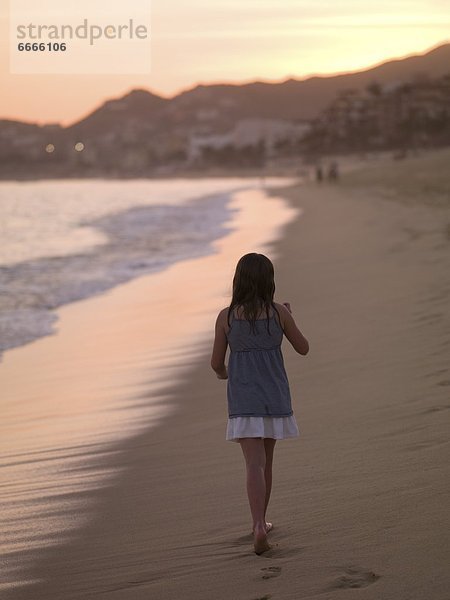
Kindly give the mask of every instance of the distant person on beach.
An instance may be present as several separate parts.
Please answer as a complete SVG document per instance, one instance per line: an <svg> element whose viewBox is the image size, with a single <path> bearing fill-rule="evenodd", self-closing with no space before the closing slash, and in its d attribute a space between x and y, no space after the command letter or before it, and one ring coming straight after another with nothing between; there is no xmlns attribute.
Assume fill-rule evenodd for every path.
<svg viewBox="0 0 450 600"><path fill-rule="evenodd" d="M239 442L246 462L248 497L253 523L254 551L259 555L271 548L266 537L273 525L265 520L272 487L272 462L276 440L300 436L292 409L289 384L284 366L281 345L284 334L299 354L306 355L310 345L297 326L292 316L289 303L280 304L274 302L275 285L273 263L265 256L254 252L243 256L238 262L233 280L233 291L230 305L219 313L216 322L211 364L219 379L227 379L228 419L226 440ZM228 346L230 350L228 369L224 363Z"/></svg>
<svg viewBox="0 0 450 600"><path fill-rule="evenodd" d="M332 161L330 164L328 172L328 180L334 182L338 180L339 176L338 165L336 161Z"/></svg>
<svg viewBox="0 0 450 600"><path fill-rule="evenodd" d="M321 165L317 165L316 168L316 180L319 184L320 183L323 181L323 170Z"/></svg>

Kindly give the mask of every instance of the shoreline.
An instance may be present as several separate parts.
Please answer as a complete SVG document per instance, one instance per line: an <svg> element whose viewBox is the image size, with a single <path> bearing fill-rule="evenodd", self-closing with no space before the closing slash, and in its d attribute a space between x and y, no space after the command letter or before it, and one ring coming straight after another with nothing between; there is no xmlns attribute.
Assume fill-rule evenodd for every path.
<svg viewBox="0 0 450 600"><path fill-rule="evenodd" d="M11 183L50 181L72 181L76 180L85 181L123 181L144 180L153 181L165 179L188 179L199 180L207 178L251 178L262 177L291 178L302 177L308 174L312 177L316 160L311 157L298 161L296 156L289 156L272 164L269 159L268 164L259 166L239 168L237 166L222 169L217 167L199 169L191 168L156 169L153 173L134 173L130 175L123 173L92 172L88 173L64 171L59 174L54 169L42 175L35 173L31 176L24 175L22 171L13 178L0 176L0 182ZM347 170L379 162L391 162L399 164L413 157L426 157L450 151L448 146L427 147L413 148L408 150L395 148L373 150L363 150L359 152L337 152L325 153L319 157L320 162L335 160Z"/></svg>
<svg viewBox="0 0 450 600"><path fill-rule="evenodd" d="M297 320L311 344L310 356L301 359L284 344L284 356L293 394L293 406L301 433L299 440L280 441L275 451L274 484L269 517L275 526L270 538L274 549L257 558L252 552L243 462L238 448L225 442L226 412L224 387L209 368L209 348L202 342L195 357L188 359L191 371L181 382L165 389L175 410L163 425L115 445L114 465L123 469L110 486L95 491L96 513L66 546L43 551L33 573L45 581L11 593L11 600L104 598L126 600L188 598L246 599L267 597L291 599L320 597L324 600L337 598L349 588L360 588L366 600L424 599L446 600L450 584L447 567L445 494L447 464L442 450L448 439L442 415L447 405L449 344L441 323L448 313L448 253L440 211L426 206L406 206L368 194L365 198L332 186L303 185L274 192L304 210L302 217L287 225L282 238L270 246L269 255L276 254L277 301L290 301Z"/></svg>
<svg viewBox="0 0 450 600"><path fill-rule="evenodd" d="M14 256L14 244L6 233L5 248L11 240L13 244L12 257L5 251L0 269L3 279L4 292L0 302L0 311L2 335L0 341L0 364L4 351L22 347L47 335L54 335L58 325L57 310L72 303L97 296L144 275L161 272L171 265L190 257L205 256L214 253L214 242L229 233L225 224L232 216L228 208L235 193L249 189L264 189L290 184L292 180L268 179L265 185L256 179L220 180L209 190L211 180L205 179L200 183L189 182L182 198L171 180L160 181L157 189L133 182L131 192L138 195L131 206L109 197L112 187L110 182L104 182L105 205L110 199L115 207L110 211L91 211L90 216L78 215L77 226L66 224L64 232L68 237L67 246L59 244L57 248L40 244L40 252L36 254L36 238L31 240L31 251ZM64 182L46 181L42 193L48 195L49 213L59 208L54 202L54 193L63 192ZM80 194L80 203L86 200L86 188L93 194L102 193L102 187L91 187L90 182L78 181L75 188L68 187L69 194ZM175 224L171 230L163 223L158 235L159 203L164 207L165 215L162 220L176 222L181 219L185 222L179 235ZM74 245L70 237L89 232L83 244ZM143 197L157 198L162 197L159 202L143 202ZM125 186L114 187L118 194L126 194ZM18 204L26 204L30 197L27 193ZM202 219L205 223L203 229L197 225ZM141 231L132 222L141 223ZM13 220L15 211L10 207ZM43 238L46 230L39 232Z"/></svg>
<svg viewBox="0 0 450 600"><path fill-rule="evenodd" d="M115 444L151 429L172 412L172 404L167 402L166 387L184 379L188 367L185 355L189 351L193 362L209 332L208 324L221 305L227 284L221 275L231 257L236 257L249 241L262 248L293 215L293 211L276 195L269 196L264 190L255 188L236 191L229 199L229 218L224 224L227 234L215 240L211 253L175 262L165 269L115 287L107 293L68 304L58 310L59 319L57 333L6 353L1 370L2 387L9 392L2 402L1 449L5 485L2 491L5 519L8 525L2 544L2 554L9 569L13 570L34 562L45 547L55 541L60 544L90 517L96 491L117 475L117 465L104 463L103 458L116 455ZM22 520L30 523L35 534L27 544L28 536ZM4 579L0 588L6 588L7 572Z"/></svg>

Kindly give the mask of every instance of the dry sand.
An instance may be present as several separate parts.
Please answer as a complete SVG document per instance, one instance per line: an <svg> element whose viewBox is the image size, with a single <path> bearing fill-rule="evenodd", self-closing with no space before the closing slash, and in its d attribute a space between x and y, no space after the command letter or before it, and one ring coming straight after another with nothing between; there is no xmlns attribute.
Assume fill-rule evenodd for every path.
<svg viewBox="0 0 450 600"><path fill-rule="evenodd" d="M359 598L366 600L447 600L450 596L448 486L449 333L448 324L449 289L448 210L435 206L382 199L373 187L369 195L356 185L318 187L309 184L284 191L293 204L304 208L304 215L290 225L276 248L277 300L291 302L297 320L311 344L310 355L302 358L285 345L284 351L301 438L277 443L274 471L274 489L268 518L275 523L270 538L274 549L259 557L252 553L250 516L245 491L244 467L238 444L224 442L226 414L224 382L216 380L209 366L209 347L204 349L203 361L194 360L191 373L170 395L177 411L159 427L122 444L114 465L125 468L112 487L96 492L97 515L67 547L44 551L34 574L45 582L14 593L16 599L48 600L105 598L109 600L191 599L276 600Z"/></svg>

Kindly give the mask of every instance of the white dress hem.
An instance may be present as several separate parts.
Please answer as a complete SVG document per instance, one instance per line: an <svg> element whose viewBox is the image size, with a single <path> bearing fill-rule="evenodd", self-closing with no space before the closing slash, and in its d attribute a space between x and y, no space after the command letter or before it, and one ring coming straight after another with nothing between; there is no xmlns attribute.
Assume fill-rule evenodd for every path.
<svg viewBox="0 0 450 600"><path fill-rule="evenodd" d="M284 439L299 437L300 433L294 415L286 417L233 417L228 419L226 434L226 441L230 441L239 442L239 438L270 438L279 440Z"/></svg>

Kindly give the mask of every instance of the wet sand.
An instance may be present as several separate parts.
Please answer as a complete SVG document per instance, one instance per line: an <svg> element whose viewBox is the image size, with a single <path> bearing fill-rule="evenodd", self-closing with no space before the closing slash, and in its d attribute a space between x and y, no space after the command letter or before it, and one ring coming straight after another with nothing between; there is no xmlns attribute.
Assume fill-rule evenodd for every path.
<svg viewBox="0 0 450 600"><path fill-rule="evenodd" d="M282 194L305 213L286 228L283 238L271 248L276 256L277 300L290 302L298 323L311 343L310 355L302 358L285 344L284 351L301 438L278 443L275 451L274 486L268 518L275 526L269 537L274 549L257 557L252 551L251 524L245 489L244 465L238 445L225 442L226 408L224 382L218 381L209 367L210 340L199 341L192 356L187 349L184 365L191 365L180 381L164 390L173 413L158 426L118 445L114 454L103 460L121 471L106 487L90 493L96 507L87 524L62 548L49 548L39 556L32 576L43 581L11 593L11 598L41 600L106 598L111 600L186 599L337 599L356 593L366 600L447 600L450 587L448 529L448 396L450 380L448 209L417 202L398 202L383 198L374 187L364 194L358 186L306 185L288 189Z"/></svg>

